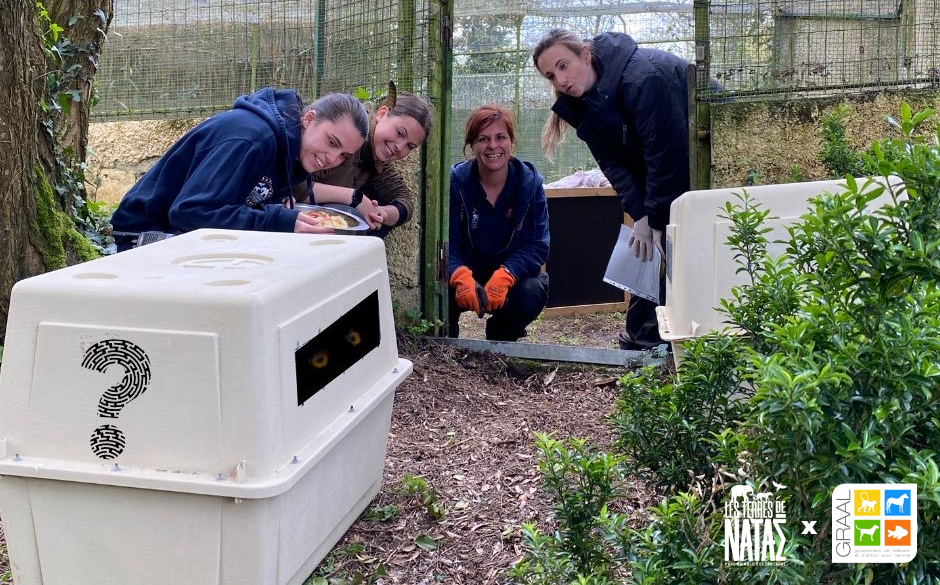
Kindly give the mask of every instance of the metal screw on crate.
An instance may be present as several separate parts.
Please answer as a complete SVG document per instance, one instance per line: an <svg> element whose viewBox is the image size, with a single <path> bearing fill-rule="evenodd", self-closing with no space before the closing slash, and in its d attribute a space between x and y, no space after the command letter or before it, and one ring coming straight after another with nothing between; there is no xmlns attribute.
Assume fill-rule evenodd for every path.
<svg viewBox="0 0 940 585"><path fill-rule="evenodd" d="M118 339L108 339L94 344L86 350L82 363L82 367L103 373L112 365L117 365L123 368L125 372L121 382L108 388L100 397L97 408L99 417L117 419L126 405L140 396L147 390L151 375L149 356L139 347L130 341ZM124 450L127 441L124 434L116 425L104 424L93 430L90 440L91 448L97 457L107 460L117 458Z"/></svg>

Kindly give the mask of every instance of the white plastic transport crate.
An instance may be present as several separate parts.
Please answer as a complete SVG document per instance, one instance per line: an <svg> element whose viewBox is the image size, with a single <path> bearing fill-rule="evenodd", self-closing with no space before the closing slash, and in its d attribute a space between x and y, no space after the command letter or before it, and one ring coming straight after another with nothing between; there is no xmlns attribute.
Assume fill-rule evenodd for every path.
<svg viewBox="0 0 940 585"><path fill-rule="evenodd" d="M380 238L202 230L22 281L13 288L0 390L0 509L16 584L186 583L301 584L376 494L381 484L394 390L411 371L411 362L398 358L384 248Z"/></svg>
<svg viewBox="0 0 940 585"><path fill-rule="evenodd" d="M735 273L739 266L734 260L734 251L726 243L731 231L731 221L722 217L726 202L741 203L736 195L746 190L759 207L770 212L764 226L773 230L764 236L769 240L768 253L776 256L784 251L784 246L773 241L787 239L786 227L793 224L810 209L808 201L824 193L837 193L845 191L845 180L824 181L693 191L685 193L673 202L670 209L670 223L666 228L667 276L665 305L656 308L660 336L663 340L672 342L677 361L682 358L681 342L726 328L725 316L716 310L723 298L731 298L732 287L748 283L748 275ZM892 199L887 191L869 204L869 210L882 206ZM896 191L904 186L898 177L892 177L891 183ZM868 179L857 178L859 186L865 185ZM879 185L870 185L871 190Z"/></svg>

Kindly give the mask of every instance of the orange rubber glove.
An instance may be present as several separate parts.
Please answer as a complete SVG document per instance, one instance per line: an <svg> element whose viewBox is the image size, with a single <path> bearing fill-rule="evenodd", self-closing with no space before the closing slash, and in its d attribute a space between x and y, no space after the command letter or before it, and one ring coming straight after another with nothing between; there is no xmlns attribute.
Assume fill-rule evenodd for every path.
<svg viewBox="0 0 940 585"><path fill-rule="evenodd" d="M505 304L507 294L511 286L515 285L516 279L502 266L494 272L485 286L485 290L487 299L487 306L488 310L494 310L502 308Z"/></svg>
<svg viewBox="0 0 940 585"><path fill-rule="evenodd" d="M473 278L472 272L467 266L460 266L451 276L450 283L455 289L455 299L459 307L464 310L469 310L474 312L480 317L482 317L487 307L487 295L483 287Z"/></svg>

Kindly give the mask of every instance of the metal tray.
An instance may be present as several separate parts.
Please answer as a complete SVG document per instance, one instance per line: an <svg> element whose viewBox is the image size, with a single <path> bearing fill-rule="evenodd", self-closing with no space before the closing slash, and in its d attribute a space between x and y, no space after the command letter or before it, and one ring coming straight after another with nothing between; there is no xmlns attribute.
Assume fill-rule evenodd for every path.
<svg viewBox="0 0 940 585"><path fill-rule="evenodd" d="M332 215L341 217L346 221L349 226L348 228L332 228L334 232L338 234L353 235L364 234L369 230L369 226L351 206L341 206L338 204L314 205L304 204L297 204L293 207L303 213L313 211L319 211L328 213Z"/></svg>

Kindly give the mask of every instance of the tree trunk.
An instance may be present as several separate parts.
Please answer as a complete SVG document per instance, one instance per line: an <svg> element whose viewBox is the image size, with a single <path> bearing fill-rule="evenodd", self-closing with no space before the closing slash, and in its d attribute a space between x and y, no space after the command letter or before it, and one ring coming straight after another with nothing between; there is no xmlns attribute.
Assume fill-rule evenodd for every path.
<svg viewBox="0 0 940 585"><path fill-rule="evenodd" d="M77 49L74 56L66 57L63 63L47 60L47 66L52 70L58 67L65 73L63 90L73 90L78 92L81 101L73 104L57 123L56 130L57 142L62 150L70 153L75 162L85 162L86 156L89 118L93 87L92 79L97 72L99 58L113 14L113 0L48 0L45 4L52 20L66 29L63 34Z"/></svg>
<svg viewBox="0 0 940 585"><path fill-rule="evenodd" d="M38 21L35 0L0 0L0 14L4 14L4 23L0 28L0 346L5 333L11 289L15 281L44 272L56 263L49 260L49 241L60 222L49 220L71 212L73 201L63 201L61 197L46 197L44 205L41 195L55 193L53 187L61 183L65 164L84 162L91 81L98 60L98 52L113 11L111 0L63 0L47 6L53 19L64 29L59 38L66 38L80 48L72 62L81 64L70 73L74 79L62 78L82 96L67 116L44 113L38 104L50 102L46 74L52 70L63 76L71 63L48 59L43 51L43 33L49 26ZM58 145L55 138L61 135L67 142L63 148Z"/></svg>
<svg viewBox="0 0 940 585"><path fill-rule="evenodd" d="M43 91L43 57L36 29L34 3L29 0L0 0L0 13L8 16L0 30L0 236L0 338L1 342L5 329L9 306L10 289L17 280L40 273L44 270L42 255L30 240L30 225L36 222L36 207L33 195L34 165L39 159L39 111L37 106Z"/></svg>

